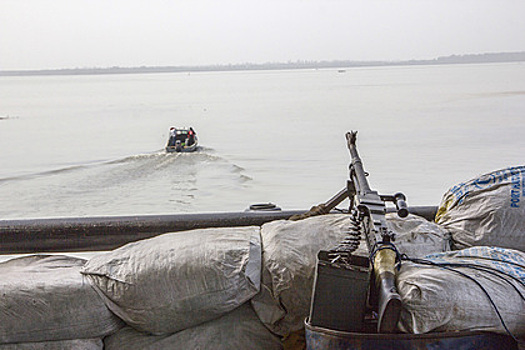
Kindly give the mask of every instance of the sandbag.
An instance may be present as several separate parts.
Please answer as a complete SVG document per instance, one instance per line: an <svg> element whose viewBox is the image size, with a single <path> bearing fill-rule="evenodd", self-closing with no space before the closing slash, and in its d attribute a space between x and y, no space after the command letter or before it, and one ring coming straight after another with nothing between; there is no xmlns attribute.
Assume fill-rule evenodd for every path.
<svg viewBox="0 0 525 350"><path fill-rule="evenodd" d="M448 190L443 197L436 218L436 222L444 227L451 233L454 244L459 249L474 246L496 246L525 251L525 166L517 166L495 171L457 185Z"/></svg>
<svg viewBox="0 0 525 350"><path fill-rule="evenodd" d="M429 254L445 252L450 250L450 236L448 232L439 225L424 218L416 215L410 214L404 218L399 217L396 213L390 213L386 215L387 227L395 233L395 239L394 243L400 254L405 254L411 257L422 257Z"/></svg>
<svg viewBox="0 0 525 350"><path fill-rule="evenodd" d="M150 335L137 331L131 327L127 327L104 339L105 350L119 350L123 349L132 350L206 349L223 350L239 349L262 350L282 349L280 339L272 334L259 320L248 302L243 305L219 318L173 334L160 336Z"/></svg>
<svg viewBox="0 0 525 350"><path fill-rule="evenodd" d="M86 260L60 255L34 255L8 260L0 264L0 343L17 343L68 340L80 338L101 338L115 331L124 325L115 315L113 315L80 271Z"/></svg>
<svg viewBox="0 0 525 350"><path fill-rule="evenodd" d="M276 221L262 225L261 233L263 246L263 267L261 292L252 299L252 304L262 322L276 334L285 336L304 327L304 319L309 315L314 274L319 250L333 249L347 235L351 222L349 216L344 214L332 214L314 217L298 221ZM436 224L418 216L410 215L406 218L400 218L395 214L387 214L387 226L396 232L396 245L399 251L413 257L418 257L431 253L449 251L449 234ZM361 242L355 254L365 256L369 255L365 240L361 236Z"/></svg>
<svg viewBox="0 0 525 350"><path fill-rule="evenodd" d="M411 214L404 218L399 217L396 213L389 213L385 216L388 229L395 233L395 238L394 243L399 254L405 254L411 257L422 257L434 253L446 252L450 250L450 234L441 226L422 217ZM364 256L369 256L367 245L364 237L362 236L358 249L353 254Z"/></svg>
<svg viewBox="0 0 525 350"><path fill-rule="evenodd" d="M252 304L261 321L271 330L275 333L283 336L303 328L305 318L309 313L316 261L319 250L333 249L346 235L350 223L348 215L338 214L325 215L313 217L298 221L279 220L264 224L261 228L261 233L263 249L263 266L261 292L252 299Z"/></svg>
<svg viewBox="0 0 525 350"><path fill-rule="evenodd" d="M519 337L525 337L525 302L523 298L525 294L525 253L519 251L494 247L475 247L457 251L430 255L423 259L436 263L470 264L481 268L475 269L446 265L457 272L441 267L423 265L404 261L395 280L402 300L403 308L398 326L401 331L409 333L420 334L430 332L476 330L507 334L497 314L488 297L477 283L481 284L495 304L510 332ZM457 271L467 275L473 278L476 282L458 273Z"/></svg>
<svg viewBox="0 0 525 350"><path fill-rule="evenodd" d="M104 345L102 339L76 339L74 340L64 340L56 341L36 342L24 343L8 344L0 344L0 350L104 350Z"/></svg>
<svg viewBox="0 0 525 350"><path fill-rule="evenodd" d="M259 291L261 261L260 230L258 226L247 227L202 229L164 234L153 238L131 243L110 252L98 255L89 260L82 270L102 296L109 308L129 325L141 331L159 335L173 333L219 317L243 304Z"/></svg>

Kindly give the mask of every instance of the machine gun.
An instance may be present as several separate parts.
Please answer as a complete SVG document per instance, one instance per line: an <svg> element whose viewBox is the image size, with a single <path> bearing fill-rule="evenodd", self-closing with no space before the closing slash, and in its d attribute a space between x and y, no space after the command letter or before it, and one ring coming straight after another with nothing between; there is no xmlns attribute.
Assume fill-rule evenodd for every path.
<svg viewBox="0 0 525 350"><path fill-rule="evenodd" d="M386 202L394 202L399 217L405 217L409 214L403 193L392 195L381 195L370 188L364 168L356 147L357 132L347 132L346 137L352 160L349 167L350 173L346 188L326 203L312 208L310 212L324 212L329 207L334 207L345 198L349 198L352 224L347 236L335 249L320 252L315 281L310 318L311 324L346 331L360 331L365 329L364 320L366 318L365 305L354 304L367 304L366 308L373 311L377 325L377 332L386 333L394 331L401 311L401 299L395 286L395 264L399 257L394 243L394 233L387 228L385 216L386 212ZM365 257L352 254L358 247L362 235L364 235L370 256Z"/></svg>

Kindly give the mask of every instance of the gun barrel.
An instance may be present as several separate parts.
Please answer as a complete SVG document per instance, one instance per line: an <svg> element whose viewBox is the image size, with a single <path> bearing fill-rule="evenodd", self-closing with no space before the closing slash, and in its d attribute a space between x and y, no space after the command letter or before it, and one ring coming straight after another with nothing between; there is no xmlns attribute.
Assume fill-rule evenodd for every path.
<svg viewBox="0 0 525 350"><path fill-rule="evenodd" d="M347 132L346 136L348 148L351 155L352 160L352 164L351 168L353 171L358 183L359 189L363 194L368 193L372 191L368 183L362 162L357 150L356 143L357 135L357 131L350 131L352 132ZM349 175L352 177L352 174Z"/></svg>

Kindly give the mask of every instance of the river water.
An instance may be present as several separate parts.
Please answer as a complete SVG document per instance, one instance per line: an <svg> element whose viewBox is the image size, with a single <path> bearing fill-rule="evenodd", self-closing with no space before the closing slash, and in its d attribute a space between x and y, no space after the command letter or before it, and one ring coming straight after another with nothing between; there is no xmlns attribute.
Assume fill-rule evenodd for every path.
<svg viewBox="0 0 525 350"><path fill-rule="evenodd" d="M525 63L413 66L309 70L255 71L79 76L0 77L0 219L241 211L253 203L272 202L284 209L304 209L327 200L346 185L349 157L344 134L349 130L359 130L358 148L369 176L370 186L383 194L406 193L409 205L438 205L447 188L481 174L506 167L524 164L525 138ZM194 126L202 149L192 154L165 154L164 149L170 126Z"/></svg>

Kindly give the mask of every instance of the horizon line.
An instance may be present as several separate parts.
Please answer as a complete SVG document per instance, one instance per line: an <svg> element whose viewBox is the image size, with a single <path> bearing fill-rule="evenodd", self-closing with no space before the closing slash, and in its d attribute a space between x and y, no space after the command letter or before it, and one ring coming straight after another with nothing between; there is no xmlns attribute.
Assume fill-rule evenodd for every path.
<svg viewBox="0 0 525 350"><path fill-rule="evenodd" d="M347 68L381 66L412 65L423 65L477 63L518 62L525 61L525 51L517 51L515 52L495 52L476 54L455 54L429 59L387 60L301 60L282 62L253 63L249 62L241 63L212 64L200 65L139 66L125 67L126 66L68 68L7 70L0 70L0 76L46 75L81 75L114 74L153 73L186 72L223 71L248 70L260 70L334 68Z"/></svg>

